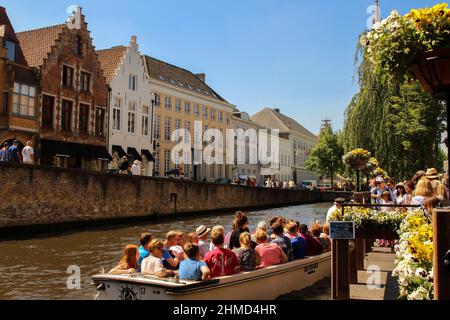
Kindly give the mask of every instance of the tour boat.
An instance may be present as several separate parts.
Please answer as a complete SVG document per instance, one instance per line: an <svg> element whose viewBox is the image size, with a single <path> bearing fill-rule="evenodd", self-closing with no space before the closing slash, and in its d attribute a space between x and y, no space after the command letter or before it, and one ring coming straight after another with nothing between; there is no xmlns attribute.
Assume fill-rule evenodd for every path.
<svg viewBox="0 0 450 320"><path fill-rule="evenodd" d="M200 282L178 280L174 278L163 279L153 276L138 274L116 275L100 274L92 277L93 283L97 288L98 293L95 299L102 300L273 300L280 296L309 287L326 278L330 277L331 271L331 253L329 252L321 255L253 271L240 273L235 275L222 277Z"/></svg>

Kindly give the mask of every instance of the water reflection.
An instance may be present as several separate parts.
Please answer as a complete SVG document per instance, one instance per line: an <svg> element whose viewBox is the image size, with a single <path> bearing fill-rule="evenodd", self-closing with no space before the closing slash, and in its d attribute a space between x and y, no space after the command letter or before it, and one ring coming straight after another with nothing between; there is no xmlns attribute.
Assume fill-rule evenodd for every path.
<svg viewBox="0 0 450 320"><path fill-rule="evenodd" d="M28 240L0 242L0 299L93 299L96 292L91 283L90 276L97 273L102 267L106 270L113 267L120 257L123 247L128 244L137 243L140 233L147 230L151 231L156 237L163 238L168 230L177 229L192 233L201 223L208 226L223 225L228 232L231 228L231 221L233 213L214 216L204 216L169 222L154 222L147 224L137 224L120 228L116 228L87 231L68 234L55 234ZM252 230L261 220L268 220L274 216L282 215L289 219L298 220L302 223L310 224L315 220L324 221L329 204L314 204L252 212L248 214ZM74 265L80 267L82 275L81 290L68 290L66 283L68 278L67 269Z"/></svg>

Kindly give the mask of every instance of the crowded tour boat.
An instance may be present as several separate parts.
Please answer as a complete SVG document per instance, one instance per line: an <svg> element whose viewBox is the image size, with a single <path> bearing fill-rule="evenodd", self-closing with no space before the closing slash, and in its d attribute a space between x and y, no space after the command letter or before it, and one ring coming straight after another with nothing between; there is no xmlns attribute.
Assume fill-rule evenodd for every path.
<svg viewBox="0 0 450 320"><path fill-rule="evenodd" d="M205 226L198 227L196 231L187 235L183 232L171 231L167 233L165 241L154 239L150 233L142 233L139 246L129 245L124 249L124 255L117 266L107 273L103 272L92 277L93 283L97 289L96 299L105 300L268 300L309 287L331 275L331 260L329 232L328 225L314 224L310 231L306 225L292 220L288 221L281 217L275 217L269 222L260 222L254 232L250 234L248 218L243 212L237 212L233 224L233 231L225 235L223 226L216 226L210 229ZM207 243L210 236L211 242Z"/></svg>

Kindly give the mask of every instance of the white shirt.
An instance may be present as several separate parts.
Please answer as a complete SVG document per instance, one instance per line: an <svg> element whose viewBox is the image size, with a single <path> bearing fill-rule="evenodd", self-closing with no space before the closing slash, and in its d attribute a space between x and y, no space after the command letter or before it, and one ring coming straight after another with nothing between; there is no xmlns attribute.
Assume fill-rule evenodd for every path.
<svg viewBox="0 0 450 320"><path fill-rule="evenodd" d="M133 164L131 169L132 175L137 175L137 176L141 175L141 170L140 165Z"/></svg>
<svg viewBox="0 0 450 320"><path fill-rule="evenodd" d="M210 251L209 248L209 246L206 241L200 239L198 243L200 253L201 257L203 257L207 254L206 253Z"/></svg>
<svg viewBox="0 0 450 320"><path fill-rule="evenodd" d="M154 257L155 256L149 256L142 261L141 268L141 272L144 274L148 274L155 275L159 272L163 270L162 259Z"/></svg>
<svg viewBox="0 0 450 320"><path fill-rule="evenodd" d="M174 252L178 254L180 254L184 252L183 248L181 246L177 245L178 246L173 246L169 248L169 250Z"/></svg>
<svg viewBox="0 0 450 320"><path fill-rule="evenodd" d="M34 155L34 151L32 147L31 146L27 146L23 148L22 152L23 162L29 164L33 164L33 159L32 161L31 155Z"/></svg>
<svg viewBox="0 0 450 320"><path fill-rule="evenodd" d="M329 221L330 218L335 211L338 210L335 204L334 206L333 206L328 210L327 214L326 221Z"/></svg>

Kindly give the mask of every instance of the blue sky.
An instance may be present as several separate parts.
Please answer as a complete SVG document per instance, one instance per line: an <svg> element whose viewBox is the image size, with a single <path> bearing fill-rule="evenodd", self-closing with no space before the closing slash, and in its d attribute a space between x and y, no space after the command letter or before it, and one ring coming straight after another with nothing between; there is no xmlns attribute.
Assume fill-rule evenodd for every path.
<svg viewBox="0 0 450 320"><path fill-rule="evenodd" d="M206 73L208 84L229 101L242 110L252 114L264 107L278 107L284 113L293 117L314 133L318 133L321 119L326 117L331 119L336 130L342 127L345 109L357 88L354 79L354 54L359 34L365 29L370 15L366 10L375 0L193 0L137 0L133 1L103 0L41 0L37 1L13 0L2 0L0 4L6 8L16 30L20 31L62 23L68 18L67 9L70 5L79 5L83 7L96 47L100 49L128 43L132 34L137 35L142 52L197 73ZM382 17L387 16L394 8L403 13L412 8L430 6L442 1L436 0L380 0Z"/></svg>

